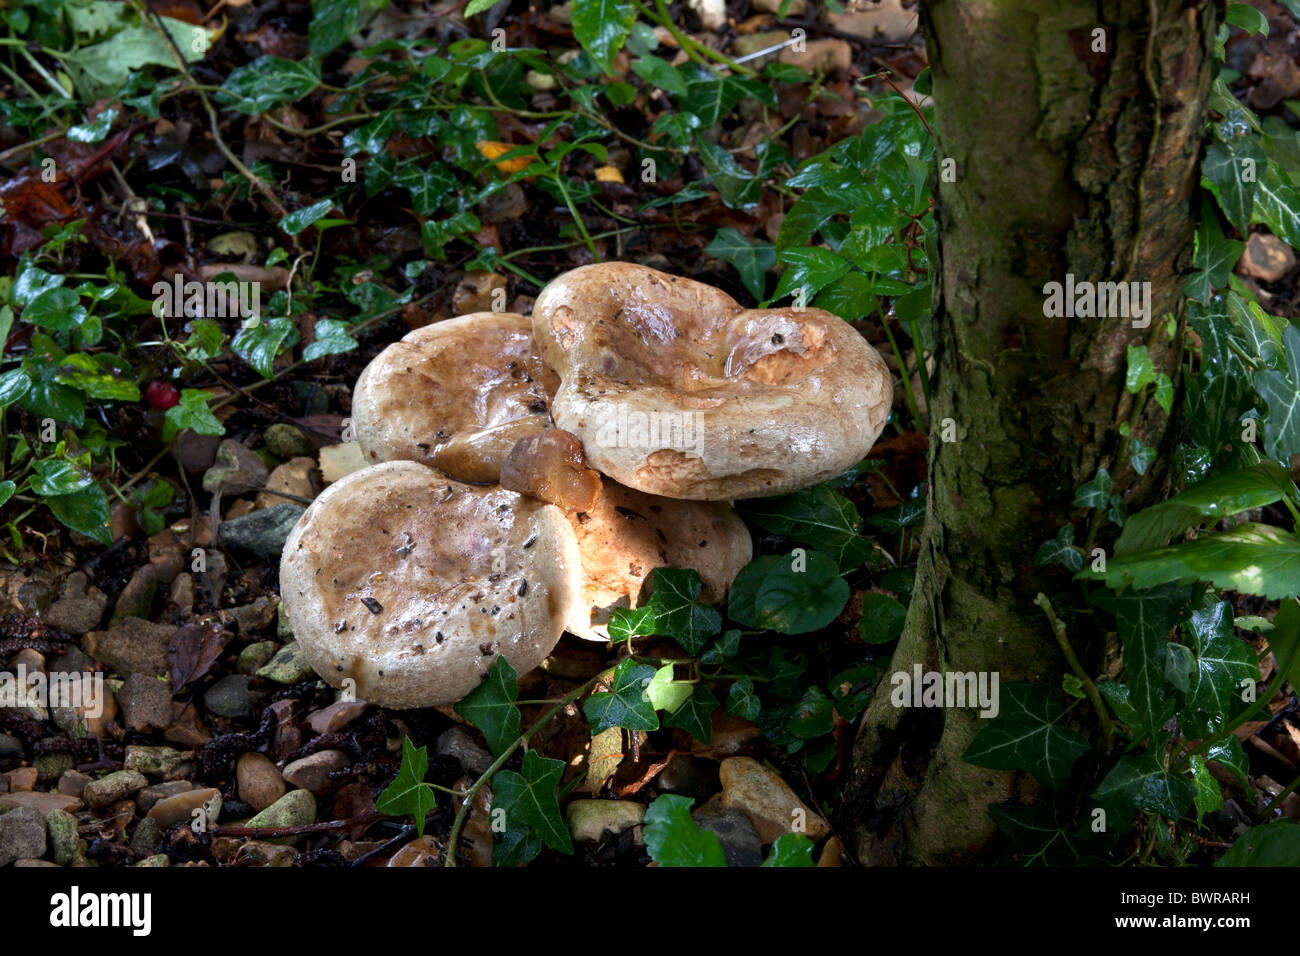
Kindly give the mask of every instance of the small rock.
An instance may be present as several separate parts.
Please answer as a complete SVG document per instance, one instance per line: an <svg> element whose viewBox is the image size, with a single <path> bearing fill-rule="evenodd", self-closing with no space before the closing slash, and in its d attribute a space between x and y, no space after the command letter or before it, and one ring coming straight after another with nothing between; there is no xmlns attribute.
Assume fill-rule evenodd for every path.
<svg viewBox="0 0 1300 956"><path fill-rule="evenodd" d="M178 433L172 445L172 454L179 465L186 471L190 473L204 472L211 467L215 459L221 440L219 436L200 435L187 429Z"/></svg>
<svg viewBox="0 0 1300 956"><path fill-rule="evenodd" d="M570 801L566 809L566 816L574 841L599 841L606 831L618 834L631 827L639 826L644 820L645 808L642 804L624 800L579 799ZM636 842L641 843L639 836Z"/></svg>
<svg viewBox="0 0 1300 956"><path fill-rule="evenodd" d="M218 539L221 546L233 550L245 551L265 562L278 561L286 539L306 509L300 505L286 502L251 512L243 516L222 522L218 529Z"/></svg>
<svg viewBox="0 0 1300 956"><path fill-rule="evenodd" d="M720 707L714 714L711 721L711 748L714 752L730 755L738 754L748 745L762 737L762 730L755 724L742 718L727 716Z"/></svg>
<svg viewBox="0 0 1300 956"><path fill-rule="evenodd" d="M85 637L82 643L89 654L124 676L136 673L151 675L164 675L168 674L167 648L176 631L175 627L153 623L139 618L127 617L106 631L91 631Z"/></svg>
<svg viewBox="0 0 1300 956"><path fill-rule="evenodd" d="M690 796L697 799L706 797L718 791L720 786L718 764L714 761L679 753L677 753L654 780L655 785L660 791Z"/></svg>
<svg viewBox="0 0 1300 956"><path fill-rule="evenodd" d="M60 597L44 613L43 620L50 627L70 634L81 635L97 627L102 619L107 603L107 596L99 589L89 585L89 579L83 571L73 571L65 581Z"/></svg>
<svg viewBox="0 0 1300 956"><path fill-rule="evenodd" d="M213 465L205 472L202 482L203 489L212 494L219 492L226 498L261 489L269 475L266 466L252 450L234 439L223 440L217 451Z"/></svg>
<svg viewBox="0 0 1300 956"><path fill-rule="evenodd" d="M0 759L16 758L21 759L24 755L25 750L21 741L12 735L0 733Z"/></svg>
<svg viewBox="0 0 1300 956"><path fill-rule="evenodd" d="M74 769L75 761L70 753L57 753L40 754L34 758L33 764L38 773L38 783L47 785L61 779L64 774Z"/></svg>
<svg viewBox="0 0 1300 956"><path fill-rule="evenodd" d="M275 423L268 427L264 433L263 438L266 449L277 458L287 460L312 455L312 444L301 430L287 423Z"/></svg>
<svg viewBox="0 0 1300 956"><path fill-rule="evenodd" d="M342 781L330 779L330 774L344 770L352 764L351 758L344 751L333 749L327 749L300 759L286 765L283 774L286 781L294 786L311 792L316 795L326 795L338 789Z"/></svg>
<svg viewBox="0 0 1300 956"><path fill-rule="evenodd" d="M14 793L28 791L32 791L37 783L39 773L35 767L24 767L9 771L5 775L8 782L9 792Z"/></svg>
<svg viewBox="0 0 1300 956"><path fill-rule="evenodd" d="M436 755L453 757L459 761L465 772L475 778L479 777L489 769L494 760L490 753L478 744L472 734L462 727L454 726L443 732L437 739L435 749Z"/></svg>
<svg viewBox="0 0 1300 956"><path fill-rule="evenodd" d="M312 676L314 672L295 640L281 648L272 658L270 662L256 672L256 676L284 685L295 684Z"/></svg>
<svg viewBox="0 0 1300 956"><path fill-rule="evenodd" d="M842 13L830 13L826 16L830 26L837 30L871 41L887 44L903 44L909 41L918 28L918 11L914 5L910 8L904 8L901 0L877 0L866 9L851 9Z"/></svg>
<svg viewBox="0 0 1300 956"><path fill-rule="evenodd" d="M124 757L124 769L152 776L160 776L166 778L172 778L187 767L192 756L188 753L161 746L145 746L136 745L127 747Z"/></svg>
<svg viewBox="0 0 1300 956"><path fill-rule="evenodd" d="M123 684L118 696L123 718L128 728L140 732L163 731L170 725L172 720L172 692L168 682L145 673L134 673L129 675Z"/></svg>
<svg viewBox="0 0 1300 956"><path fill-rule="evenodd" d="M110 622L110 627L117 624L125 618L151 619L156 596L160 587L156 568L151 564L145 564L135 571L117 601Z"/></svg>
<svg viewBox="0 0 1300 956"><path fill-rule="evenodd" d="M726 22L726 7L725 0L686 0L686 5L698 18L702 27L711 32L718 32Z"/></svg>
<svg viewBox="0 0 1300 956"><path fill-rule="evenodd" d="M512 183L484 198L478 205L480 217L484 223L499 224L517 219L524 215L527 210L527 200L523 190L517 183Z"/></svg>
<svg viewBox="0 0 1300 956"><path fill-rule="evenodd" d="M368 465L358 443L347 442L321 448L319 454L320 469L323 481L328 484L337 480Z"/></svg>
<svg viewBox="0 0 1300 956"><path fill-rule="evenodd" d="M723 786L722 803L723 807L739 809L747 815L757 831L763 844L769 844L785 833L801 832L815 841L829 834L829 827L823 819L808 808L779 775L754 759L747 757L732 757L723 761L720 768L720 778Z"/></svg>
<svg viewBox="0 0 1300 956"><path fill-rule="evenodd" d="M160 800L196 789L194 784L187 780L176 780L151 785L142 790L137 796L137 807L140 813L147 814Z"/></svg>
<svg viewBox="0 0 1300 956"><path fill-rule="evenodd" d="M182 619L192 614L195 595L194 582L193 576L189 573L181 573L173 580L169 589L168 598L169 603L181 612Z"/></svg>
<svg viewBox="0 0 1300 956"><path fill-rule="evenodd" d="M192 703L182 704L176 701L173 705L173 718L171 724L164 733L164 738L167 742L190 748L202 747L211 741L211 734L200 722L197 710Z"/></svg>
<svg viewBox="0 0 1300 956"><path fill-rule="evenodd" d="M72 768L61 775L58 782L58 793L79 799L83 796L86 785L91 781L91 777Z"/></svg>
<svg viewBox="0 0 1300 956"><path fill-rule="evenodd" d="M335 733L364 713L368 706L367 702L355 700L351 701L338 701L312 713L308 720L309 726L318 734Z"/></svg>
<svg viewBox="0 0 1300 956"><path fill-rule="evenodd" d="M84 798L92 809L101 809L120 800L126 799L148 785L148 780L138 771L121 770L92 781L85 787Z"/></svg>
<svg viewBox="0 0 1300 956"><path fill-rule="evenodd" d="M147 815L164 831L178 823L191 821L194 817L194 812L202 808L206 808L207 819L206 823L210 826L219 819L221 804L220 792L214 788L203 788L183 792L159 800L153 804Z"/></svg>
<svg viewBox="0 0 1300 956"><path fill-rule="evenodd" d="M36 810L29 807L20 807L0 815L0 866L4 866L20 859L39 859L46 851L46 833L45 816Z"/></svg>
<svg viewBox="0 0 1300 956"><path fill-rule="evenodd" d="M1296 257L1290 246L1273 235L1256 232L1249 237L1244 255L1241 260L1240 269L1242 273L1267 283L1277 282L1286 277L1296 265Z"/></svg>
<svg viewBox="0 0 1300 956"><path fill-rule="evenodd" d="M259 669L267 664L274 655L277 645L271 641L263 641L249 644L241 651L237 660L236 669L238 673L253 676Z"/></svg>
<svg viewBox="0 0 1300 956"><path fill-rule="evenodd" d="M317 485L313 478L316 463L314 459L309 457L299 457L277 466L270 474L263 491L259 492L255 500L255 507L260 509L299 498L309 501L315 498ZM295 498L288 498L284 495L291 495Z"/></svg>
<svg viewBox="0 0 1300 956"><path fill-rule="evenodd" d="M170 858L165 854L156 854L133 864L134 867L152 868L157 867L170 867Z"/></svg>
<svg viewBox="0 0 1300 956"><path fill-rule="evenodd" d="M0 795L0 813L24 807L37 811L43 819L46 814L56 809L74 812L83 806L83 800L66 794L32 791L20 793Z"/></svg>
<svg viewBox="0 0 1300 956"><path fill-rule="evenodd" d="M287 642L293 639L293 632L292 627L289 621L285 605L282 600L277 609L277 617L276 636L282 643Z"/></svg>
<svg viewBox="0 0 1300 956"><path fill-rule="evenodd" d="M783 42L789 40L789 35L781 31L772 31L738 36L732 43L732 48L738 56L748 56L776 46ZM765 62L776 57L778 50L763 57L757 58L753 61L755 66L761 65Z"/></svg>
<svg viewBox="0 0 1300 956"><path fill-rule="evenodd" d="M45 815L45 822L47 834L47 843L52 860L58 865L65 865L72 860L79 850L78 820L71 814L62 810L54 810Z"/></svg>
<svg viewBox="0 0 1300 956"><path fill-rule="evenodd" d="M781 16L781 8L784 0L753 0L752 6L757 11ZM806 11L806 0L789 0L787 8L784 15L788 17L802 17Z"/></svg>
<svg viewBox="0 0 1300 956"><path fill-rule="evenodd" d="M405 845L388 860L387 867L412 867L441 866L443 848L436 838L429 833Z"/></svg>
<svg viewBox="0 0 1300 956"><path fill-rule="evenodd" d="M827 840L822 849L816 864L817 867L843 867L843 846L839 837L833 835Z"/></svg>
<svg viewBox="0 0 1300 956"><path fill-rule="evenodd" d="M493 311L494 300L499 300L503 305L507 287L507 280L501 274L479 270L471 270L464 275L453 292L452 301L452 308L455 315L462 315L480 312Z"/></svg>
<svg viewBox="0 0 1300 956"><path fill-rule="evenodd" d="M280 599L273 595L264 595L251 603L234 608L229 612L242 637L248 638L264 630L277 618Z"/></svg>
<svg viewBox="0 0 1300 956"><path fill-rule="evenodd" d="M307 825L316 822L316 801L312 793L305 789L292 790L272 805L254 816L246 825L250 827L290 827ZM279 838L295 841L297 837Z"/></svg>
<svg viewBox="0 0 1300 956"><path fill-rule="evenodd" d="M236 674L221 678L204 693L204 706L211 713L228 718L236 718L246 716L252 713L254 708L249 691L250 678L246 675Z"/></svg>
<svg viewBox="0 0 1300 956"><path fill-rule="evenodd" d="M286 789L284 778L280 771L265 755L254 752L246 752L239 757L236 766L236 773L239 798L259 812L268 808L285 795Z"/></svg>
<svg viewBox="0 0 1300 956"><path fill-rule="evenodd" d="M81 683L83 699L77 707L53 707L52 718L56 726L75 739L90 737L103 737L107 735L109 725L116 720L118 709L116 699L110 689L115 682L106 682L99 693L94 683Z"/></svg>
<svg viewBox="0 0 1300 956"><path fill-rule="evenodd" d="M150 566L154 568L156 578L161 585L170 585L186 567L187 553L167 530L150 538L148 547Z"/></svg>
<svg viewBox="0 0 1300 956"><path fill-rule="evenodd" d="M163 830L155 820L146 816L137 825L130 842L129 847L134 851L140 853L146 853L156 848L163 838Z"/></svg>
<svg viewBox="0 0 1300 956"><path fill-rule="evenodd" d="M46 674L46 664L44 656L39 652L31 648L22 648L9 660L9 669L17 674L24 671L29 674Z"/></svg>
<svg viewBox="0 0 1300 956"><path fill-rule="evenodd" d="M694 813L693 817L698 825L717 834L728 867L759 867L763 861L760 836L747 816L739 810L724 810L717 813Z"/></svg>
<svg viewBox="0 0 1300 956"><path fill-rule="evenodd" d="M803 50L797 52L793 46L782 50L778 58L781 63L800 67L812 73L820 71L827 72L834 69L848 70L852 64L852 48L847 41L840 39L820 39L806 42Z"/></svg>
<svg viewBox="0 0 1300 956"><path fill-rule="evenodd" d="M258 840L250 840L243 843L236 854L235 862L240 865L273 867L293 867L298 852L291 847Z"/></svg>

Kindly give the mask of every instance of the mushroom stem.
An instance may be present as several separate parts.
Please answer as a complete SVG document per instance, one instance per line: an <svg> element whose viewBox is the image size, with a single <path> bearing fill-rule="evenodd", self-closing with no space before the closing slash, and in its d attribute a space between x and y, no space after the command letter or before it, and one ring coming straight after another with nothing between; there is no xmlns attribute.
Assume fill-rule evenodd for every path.
<svg viewBox="0 0 1300 956"><path fill-rule="evenodd" d="M469 788L457 811L448 839L446 867L455 867L457 845L475 796L522 745L526 744L534 734L572 702L580 698L594 686L599 678L597 674L562 698L536 722L516 739Z"/></svg>

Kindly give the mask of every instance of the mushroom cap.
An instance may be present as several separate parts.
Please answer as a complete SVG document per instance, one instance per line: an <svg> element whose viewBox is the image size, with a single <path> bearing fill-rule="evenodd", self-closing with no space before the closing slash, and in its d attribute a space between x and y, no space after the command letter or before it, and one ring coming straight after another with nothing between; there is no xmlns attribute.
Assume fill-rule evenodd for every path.
<svg viewBox="0 0 1300 956"><path fill-rule="evenodd" d="M538 666L555 646L579 598L582 573L575 534L561 510L496 487L482 488L449 481L428 467L408 461L394 461L355 471L327 488L304 513L287 540L281 560L281 594L296 637L309 663L324 680L337 687L351 677L357 698L394 708L426 707L457 701L479 684L499 653L521 674Z"/></svg>
<svg viewBox="0 0 1300 956"><path fill-rule="evenodd" d="M556 426L580 437L590 466L630 487L671 498L716 500L774 495L820 483L839 474L865 456L887 421L892 398L892 377L880 354L849 324L823 309L745 309L717 288L633 264L613 262L579 267L556 278L543 289L532 310L534 334L544 362L560 375L561 384L550 405Z"/></svg>
<svg viewBox="0 0 1300 956"><path fill-rule="evenodd" d="M607 623L614 608L639 606L642 586L656 567L692 568L700 573L703 585L700 600L716 604L724 598L734 578L753 556L750 532L731 506L723 502L674 500L647 494L607 480L593 510L570 516L582 561L582 592L566 627L572 633L587 640L609 641Z"/></svg>
<svg viewBox="0 0 1300 956"><path fill-rule="evenodd" d="M353 425L359 445L369 462L408 460L433 465L440 449L469 430L475 432L532 415L539 431L547 422L547 399L559 383L553 372L543 368L535 347L530 319L515 314L486 312L459 316L416 329L383 350L360 374L353 395ZM454 476L471 481L496 480L472 473ZM517 425L515 436L503 450L507 453L520 435Z"/></svg>

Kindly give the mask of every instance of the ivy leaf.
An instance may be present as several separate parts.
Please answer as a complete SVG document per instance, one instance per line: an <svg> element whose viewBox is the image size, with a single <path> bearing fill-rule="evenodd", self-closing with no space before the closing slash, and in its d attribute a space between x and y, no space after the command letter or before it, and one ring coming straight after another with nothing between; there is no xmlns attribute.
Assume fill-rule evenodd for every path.
<svg viewBox="0 0 1300 956"><path fill-rule="evenodd" d="M1255 220L1264 222L1273 233L1294 248L1300 246L1300 192L1276 163L1262 164L1255 200Z"/></svg>
<svg viewBox="0 0 1300 956"><path fill-rule="evenodd" d="M800 634L818 630L830 624L843 609L851 593L849 585L840 575L837 564L830 556L818 551L806 551L802 557L781 558L763 580L755 597L755 615L760 626L786 634Z"/></svg>
<svg viewBox="0 0 1300 956"><path fill-rule="evenodd" d="M665 713L663 720L664 726L682 729L688 733L695 739L707 745L711 743L711 732L712 716L719 706L719 701L706 685L701 683L694 686L692 694L675 710Z"/></svg>
<svg viewBox="0 0 1300 956"><path fill-rule="evenodd" d="M905 622L907 610L900 602L886 595L875 592L869 592L863 596L862 609L862 616L859 622L859 635L865 642L875 644L890 643L901 636Z"/></svg>
<svg viewBox="0 0 1300 956"><path fill-rule="evenodd" d="M1147 385L1156 382L1156 373L1146 345L1128 345L1127 353L1126 390L1130 393L1135 394L1139 392Z"/></svg>
<svg viewBox="0 0 1300 956"><path fill-rule="evenodd" d="M989 806L989 813L999 828L1010 840L1023 866L1073 867L1081 864L1085 856L1083 841L1063 826L1054 807L1049 802L1041 802L1030 805L996 804Z"/></svg>
<svg viewBox="0 0 1300 956"><path fill-rule="evenodd" d="M454 706L455 712L482 732L494 756L499 756L520 738L521 715L515 703L518 691L517 672L504 656L498 655L489 670L486 679Z"/></svg>
<svg viewBox="0 0 1300 956"><path fill-rule="evenodd" d="M872 552L872 543L861 535L863 520L852 502L828 484L822 484L788 495L745 502L741 510L744 516L765 530L832 554L843 571L863 564Z"/></svg>
<svg viewBox="0 0 1300 956"><path fill-rule="evenodd" d="M1199 226L1196 235L1196 246L1194 258L1195 273L1184 283L1184 291L1188 298L1201 303L1208 303L1215 288L1225 288L1232 270L1245 248L1245 244L1225 237L1207 200L1207 205L1202 206Z"/></svg>
<svg viewBox="0 0 1300 956"><path fill-rule="evenodd" d="M1052 564L1061 564L1068 570L1073 572L1081 569L1084 562L1084 555L1081 549L1074 545L1074 527L1070 524L1065 524L1059 529L1055 538L1044 542L1035 554L1035 564L1041 566Z"/></svg>
<svg viewBox="0 0 1300 956"><path fill-rule="evenodd" d="M286 215L277 224L282 231L291 236L296 236L317 221L325 217L333 206L333 202L329 200L322 200L313 204Z"/></svg>
<svg viewBox="0 0 1300 956"><path fill-rule="evenodd" d="M1218 867L1294 867L1300 864L1300 825L1290 820L1277 820L1270 823L1250 828L1224 854L1214 865Z"/></svg>
<svg viewBox="0 0 1300 956"><path fill-rule="evenodd" d="M1196 665L1195 657L1190 649L1183 645L1175 642L1167 642L1165 657L1165 679L1181 692L1188 693L1191 688L1193 671Z"/></svg>
<svg viewBox="0 0 1300 956"><path fill-rule="evenodd" d="M1290 324L1283 333L1283 346L1290 375L1271 369L1263 369L1253 372L1252 381L1261 398L1267 406L1269 414L1265 420L1265 450L1271 458L1289 462L1292 455L1300 453L1300 328Z"/></svg>
<svg viewBox="0 0 1300 956"><path fill-rule="evenodd" d="M1167 586L1146 592L1127 591L1123 594L1101 593L1093 597L1093 604L1115 615L1131 692L1128 702L1137 714L1138 723L1130 726L1136 738L1144 737L1160 726L1154 722L1165 709L1165 700L1168 696L1165 679L1168 638L1190 596L1190 589Z"/></svg>
<svg viewBox="0 0 1300 956"><path fill-rule="evenodd" d="M1002 684L1000 695L1000 714L979 731L963 755L963 760L988 769L1029 771L1050 789L1058 789L1067 779L1075 761L1090 749L1087 739L1077 731L1055 725L1064 712L1053 688L1019 683Z"/></svg>
<svg viewBox="0 0 1300 956"><path fill-rule="evenodd" d="M1202 817L1206 814L1223 808L1224 804L1223 796L1219 783L1210 773L1204 759L1198 755L1192 755L1190 762L1194 792L1194 802L1198 817Z"/></svg>
<svg viewBox="0 0 1300 956"><path fill-rule="evenodd" d="M614 0L574 0L571 18L574 35L583 48L589 53L609 72L613 57L617 54L636 19L636 12L632 5Z"/></svg>
<svg viewBox="0 0 1300 956"><path fill-rule="evenodd" d="M765 273L775 265L776 257L774 244L753 241L743 236L733 227L728 226L718 230L714 238L704 250L706 254L731 264L736 268L745 287L757 301L765 300Z"/></svg>
<svg viewBox="0 0 1300 956"><path fill-rule="evenodd" d="M40 496L57 496L70 494L92 485L94 480L88 473L68 459L39 459L32 463L31 489Z"/></svg>
<svg viewBox="0 0 1300 956"><path fill-rule="evenodd" d="M725 710L728 715L752 721L758 718L761 709L761 703L755 693L752 680L748 677L741 677L734 682L729 689Z"/></svg>
<svg viewBox="0 0 1300 956"><path fill-rule="evenodd" d="M103 490L95 483L74 492L45 498L45 503L60 522L70 529L93 539L104 546L112 544L110 511L107 498Z"/></svg>
<svg viewBox="0 0 1300 956"><path fill-rule="evenodd" d="M1195 669L1191 675L1191 686L1186 688L1188 704L1212 715L1231 716L1240 704L1243 681L1253 681L1259 678L1258 664L1252 648L1235 636L1230 603L1219 601L1192 613L1189 628L1195 636L1197 647Z"/></svg>
<svg viewBox="0 0 1300 956"><path fill-rule="evenodd" d="M612 643L618 643L636 636L648 636L656 633L656 617L654 609L648 605L633 609L619 607L613 611L607 625L608 632Z"/></svg>
<svg viewBox="0 0 1300 956"><path fill-rule="evenodd" d="M1221 143L1213 143L1207 150L1201 166L1203 179L1207 181L1227 219L1243 235L1247 234L1261 175L1267 162L1263 151L1255 140L1247 138L1239 141L1231 148ZM1254 174L1246 176L1252 169Z"/></svg>
<svg viewBox="0 0 1300 956"><path fill-rule="evenodd" d="M741 166L734 156L721 146L705 138L696 136L696 146L701 160L724 204L730 208L747 209L757 205L761 197L762 180L753 173Z"/></svg>
<svg viewBox="0 0 1300 956"><path fill-rule="evenodd" d="M803 740L809 740L830 733L833 727L834 701L818 687L814 686L807 689L800 701L791 708L786 728L793 737Z"/></svg>
<svg viewBox="0 0 1300 956"><path fill-rule="evenodd" d="M1216 741L1207 749L1204 759L1216 761L1231 771L1245 788L1249 785L1249 760L1240 741L1235 735L1229 734L1227 736Z"/></svg>
<svg viewBox="0 0 1300 956"><path fill-rule="evenodd" d="M691 816L690 809L694 801L689 797L671 794L662 794L653 801L646 810L644 836L648 854L662 867L726 867L726 861L719 838L714 832L701 828Z"/></svg>
<svg viewBox="0 0 1300 956"><path fill-rule="evenodd" d="M1078 488L1072 506L1092 509L1107 507L1113 485L1112 480L1106 468L1099 468L1095 477Z"/></svg>
<svg viewBox="0 0 1300 956"><path fill-rule="evenodd" d="M298 334L295 324L288 318L277 317L261 320L244 326L234 337L231 343L232 351L267 379L274 378L273 361L285 348L290 347L297 341Z"/></svg>
<svg viewBox="0 0 1300 956"><path fill-rule="evenodd" d="M1171 820L1179 819L1195 799L1195 786L1189 778L1166 771L1157 753L1149 752L1141 755L1126 755L1119 760L1094 791L1094 797L1104 805L1135 808L1148 813L1155 813Z"/></svg>
<svg viewBox="0 0 1300 956"><path fill-rule="evenodd" d="M330 319L318 320L315 326L315 341L303 349L303 360L310 361L328 355L345 353L358 347L358 343L350 334L350 326L346 322Z"/></svg>
<svg viewBox="0 0 1300 956"><path fill-rule="evenodd" d="M736 629L729 629L709 645L700 658L702 663L714 667L729 658L735 657L739 650L741 632Z"/></svg>
<svg viewBox="0 0 1300 956"><path fill-rule="evenodd" d="M794 295L797 304L810 302L820 290L846 274L851 268L850 263L831 251L818 247L785 249L778 252L778 260L789 266L781 275L774 299Z"/></svg>
<svg viewBox="0 0 1300 956"><path fill-rule="evenodd" d="M565 766L562 760L543 757L531 748L524 753L521 772L499 771L493 778L494 806L505 809L508 819L516 819L530 825L546 844L556 850L568 854L572 853L572 842L560 812L557 791Z"/></svg>
<svg viewBox="0 0 1300 956"><path fill-rule="evenodd" d="M692 694L695 685L684 681L674 681L674 664L668 663L657 669L649 684L645 688L647 698L655 710L676 711Z"/></svg>
<svg viewBox="0 0 1300 956"><path fill-rule="evenodd" d="M428 768L427 747L415 748L409 737L403 737L403 748L401 764L397 776L376 800L375 807L379 812L393 816L413 815L418 835L422 836L426 816L436 803L434 791L423 781Z"/></svg>
<svg viewBox="0 0 1300 956"><path fill-rule="evenodd" d="M209 392L199 389L182 389L178 404L166 411L162 438L167 443L181 430L187 428L201 435L225 435L224 425L211 413L208 403L212 396Z"/></svg>
<svg viewBox="0 0 1300 956"><path fill-rule="evenodd" d="M1215 295L1207 305L1193 302L1188 307L1188 323L1201 339L1201 356L1200 369L1194 377L1188 376L1188 412L1193 440L1209 448L1218 449L1231 439L1234 427L1250 404L1245 381L1233 348L1237 338L1224 298Z"/></svg>
<svg viewBox="0 0 1300 956"><path fill-rule="evenodd" d="M262 56L251 62L236 68L227 75L218 97L225 108L247 115L256 115L279 106L299 100L311 93L321 82L319 61L310 57L295 61L273 56Z"/></svg>
<svg viewBox="0 0 1300 956"><path fill-rule="evenodd" d="M647 731L659 729L659 721L653 705L646 696L646 689L655 674L655 668L626 659L615 667L611 679L611 691L592 694L584 704L584 712L591 727L591 733L596 734L613 727Z"/></svg>
<svg viewBox="0 0 1300 956"><path fill-rule="evenodd" d="M696 655L703 649L707 640L721 630L722 618L717 610L696 600L703 587L699 573L690 569L658 568L651 573L652 594L648 606L653 609L655 620L655 633L672 638L691 654Z"/></svg>
<svg viewBox="0 0 1300 956"><path fill-rule="evenodd" d="M815 865L812 858L813 842L803 834L793 833L781 834L772 845L768 856L761 865L765 867L811 867Z"/></svg>

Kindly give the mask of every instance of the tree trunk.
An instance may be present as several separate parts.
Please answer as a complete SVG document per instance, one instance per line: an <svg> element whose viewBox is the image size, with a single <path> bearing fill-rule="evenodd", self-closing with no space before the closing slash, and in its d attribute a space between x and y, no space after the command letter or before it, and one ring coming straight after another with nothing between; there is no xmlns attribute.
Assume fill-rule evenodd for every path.
<svg viewBox="0 0 1300 956"><path fill-rule="evenodd" d="M1065 661L1033 599L1070 589L1068 571L1034 566L1038 546L1083 512L1071 506L1077 487L1106 467L1131 508L1167 486L1177 430L1154 401L1144 402L1125 392L1126 346L1146 343L1156 368L1178 382L1183 324L1182 274L1190 270L1200 148L1210 84L1216 9L1208 0L1121 0L1104 4L1071 0L939 0L922 4L933 76L939 160L955 159L955 182L940 182L937 209L940 243L934 321L937 366L931 408L928 510L913 600L894 660L860 726L842 813L857 856L864 863L954 864L988 858L995 829L986 809L992 803L1033 801L1032 777L980 769L960 757L984 722L974 709L895 708L888 676L920 664L925 671L997 672L1001 681L1059 682ZM1122 317L1046 317L1044 284L1067 280L1151 282L1151 324ZM1157 457L1144 477L1134 474L1118 426L1125 421ZM1077 625L1070 635L1087 667L1098 656L1100 638ZM1107 545L1106 531L1080 523L1079 545ZM955 424L956 442L940 440L946 419Z"/></svg>

